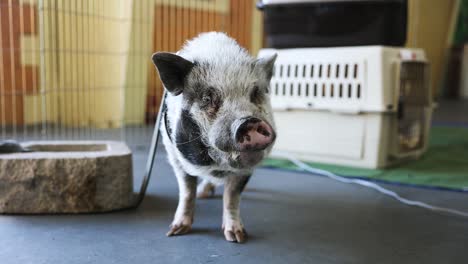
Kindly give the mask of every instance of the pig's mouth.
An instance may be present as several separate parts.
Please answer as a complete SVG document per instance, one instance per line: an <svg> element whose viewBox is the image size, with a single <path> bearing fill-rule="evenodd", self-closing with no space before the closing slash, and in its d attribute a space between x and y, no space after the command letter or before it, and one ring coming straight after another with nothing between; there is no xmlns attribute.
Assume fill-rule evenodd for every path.
<svg viewBox="0 0 468 264"><path fill-rule="evenodd" d="M253 152L240 152L238 158L238 163L240 166L241 167L251 167L256 165L261 162L264 157L264 151L255 151Z"/></svg>

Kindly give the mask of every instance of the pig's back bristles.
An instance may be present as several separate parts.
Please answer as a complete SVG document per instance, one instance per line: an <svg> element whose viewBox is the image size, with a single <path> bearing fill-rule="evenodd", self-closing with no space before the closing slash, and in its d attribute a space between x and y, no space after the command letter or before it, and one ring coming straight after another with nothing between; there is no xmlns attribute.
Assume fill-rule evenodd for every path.
<svg viewBox="0 0 468 264"><path fill-rule="evenodd" d="M208 32L206 33L202 33L193 39L186 42L182 49L180 50L179 54L183 57L194 62L208 63L217 65L222 64L230 64L233 66L241 64L252 63L252 58L245 49L238 45L236 41L225 34L220 32Z"/></svg>

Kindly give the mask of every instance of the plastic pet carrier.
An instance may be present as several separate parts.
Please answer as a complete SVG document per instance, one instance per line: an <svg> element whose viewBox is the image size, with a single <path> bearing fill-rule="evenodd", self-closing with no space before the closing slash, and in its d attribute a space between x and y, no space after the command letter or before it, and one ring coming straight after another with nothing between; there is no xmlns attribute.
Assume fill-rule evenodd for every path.
<svg viewBox="0 0 468 264"><path fill-rule="evenodd" d="M407 0L264 0L257 2L258 8L264 11L264 25L268 47L273 48L317 47L379 45L390 46L404 46L406 41L407 21Z"/></svg>
<svg viewBox="0 0 468 264"><path fill-rule="evenodd" d="M270 87L270 94L278 132L278 138L275 146L277 150L287 151L306 161L320 162L370 168L385 167L405 160L417 158L426 150L432 113L432 97L429 85L429 67L423 51L419 49L409 49L372 46L368 47L275 49L262 49L258 57L270 56L274 53L278 54Z"/></svg>

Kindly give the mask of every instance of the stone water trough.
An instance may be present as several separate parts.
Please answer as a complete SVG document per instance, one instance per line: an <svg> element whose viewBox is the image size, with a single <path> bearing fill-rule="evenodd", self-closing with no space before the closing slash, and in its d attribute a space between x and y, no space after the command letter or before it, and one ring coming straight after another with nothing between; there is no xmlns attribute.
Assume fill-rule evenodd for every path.
<svg viewBox="0 0 468 264"><path fill-rule="evenodd" d="M72 142L60 141L23 142L22 146L34 152L7 154L0 154L0 214L80 213L105 212L129 207L134 203L132 165L132 155L128 147L124 143L105 141L76 141Z"/></svg>

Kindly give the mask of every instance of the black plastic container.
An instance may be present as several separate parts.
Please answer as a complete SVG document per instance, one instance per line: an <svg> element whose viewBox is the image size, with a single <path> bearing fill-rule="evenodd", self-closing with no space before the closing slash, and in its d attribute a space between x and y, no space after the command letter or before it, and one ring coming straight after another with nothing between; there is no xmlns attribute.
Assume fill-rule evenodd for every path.
<svg viewBox="0 0 468 264"><path fill-rule="evenodd" d="M264 24L267 46L273 48L316 47L359 46L370 45L402 46L406 43L407 21L407 0L364 0L360 1L342 0L315 0L291 1L257 1L257 7L264 12Z"/></svg>

